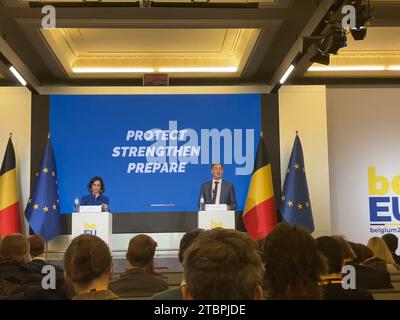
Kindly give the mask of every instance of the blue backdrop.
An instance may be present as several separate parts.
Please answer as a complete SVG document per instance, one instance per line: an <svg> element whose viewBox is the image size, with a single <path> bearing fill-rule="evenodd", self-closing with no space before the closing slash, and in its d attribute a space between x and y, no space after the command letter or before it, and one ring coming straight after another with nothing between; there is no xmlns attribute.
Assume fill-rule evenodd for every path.
<svg viewBox="0 0 400 320"><path fill-rule="evenodd" d="M104 178L106 189L105 194L110 197L110 210L114 212L198 211L197 202L201 183L211 179L210 163L214 160L220 160L224 165L224 178L234 184L238 203L238 211L243 209L253 166L255 152L260 132L260 95L256 94L242 95L55 95L50 97L50 119L51 137L57 164L61 209L64 214L72 211L74 198L88 193L86 186L92 176L98 175ZM187 154L178 154L178 157L168 156L153 158L144 156L150 147L158 147L166 153L169 145L173 153L183 146L188 147ZM171 163L176 163L181 172L176 172ZM167 141L168 135L174 130L178 130ZM146 136L150 141L144 140L140 132ZM165 131L163 137L161 132L154 129ZM181 157L191 154L191 158Z"/></svg>

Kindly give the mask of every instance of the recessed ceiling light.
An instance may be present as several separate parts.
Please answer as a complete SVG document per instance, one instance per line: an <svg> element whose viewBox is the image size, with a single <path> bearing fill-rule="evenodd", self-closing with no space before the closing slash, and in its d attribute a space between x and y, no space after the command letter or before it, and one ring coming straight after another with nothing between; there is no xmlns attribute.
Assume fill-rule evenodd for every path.
<svg viewBox="0 0 400 320"><path fill-rule="evenodd" d="M328 72L349 71L384 71L386 68L383 66L312 66L307 70L313 72L319 71Z"/></svg>
<svg viewBox="0 0 400 320"><path fill-rule="evenodd" d="M172 73L220 73L235 72L237 71L237 67L182 67L172 68L165 67L167 68L161 68L158 70L159 72Z"/></svg>
<svg viewBox="0 0 400 320"><path fill-rule="evenodd" d="M75 73L150 73L154 72L154 68L138 68L118 67L76 67L71 70Z"/></svg>

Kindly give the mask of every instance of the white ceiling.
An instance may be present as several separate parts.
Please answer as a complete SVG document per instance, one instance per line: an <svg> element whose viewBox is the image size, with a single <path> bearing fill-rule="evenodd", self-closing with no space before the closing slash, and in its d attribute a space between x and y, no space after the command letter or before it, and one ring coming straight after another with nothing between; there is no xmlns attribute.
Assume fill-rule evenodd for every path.
<svg viewBox="0 0 400 320"><path fill-rule="evenodd" d="M134 28L129 29L101 28L59 28L57 29L41 29L44 38L70 78L79 78L92 77L94 74L82 73L74 73L72 68L151 68L157 70L161 68L187 68L233 67L237 68L237 72L213 73L217 77L239 77L260 35L260 29L237 29L233 28L199 29L194 28L188 29L156 29ZM126 74L116 73L100 73L105 77L109 78L118 77L135 77L132 73ZM190 73L180 74L176 72L175 77L184 77L191 76ZM201 77L202 73L191 74ZM203 76L211 75L205 72ZM136 76L141 77L141 73Z"/></svg>

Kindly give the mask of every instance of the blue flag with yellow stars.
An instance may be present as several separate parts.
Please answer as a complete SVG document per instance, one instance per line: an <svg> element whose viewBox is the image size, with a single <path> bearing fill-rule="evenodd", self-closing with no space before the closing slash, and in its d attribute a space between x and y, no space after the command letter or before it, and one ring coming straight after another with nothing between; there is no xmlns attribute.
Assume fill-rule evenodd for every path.
<svg viewBox="0 0 400 320"><path fill-rule="evenodd" d="M311 233L315 230L307 183L302 148L300 140L296 132L296 136L289 163L284 184L280 206L280 212L287 223L293 226L295 225L302 226Z"/></svg>
<svg viewBox="0 0 400 320"><path fill-rule="evenodd" d="M25 212L26 219L35 233L42 236L47 242L61 233L61 229L60 210L57 180L56 162L49 137L41 163L39 171L36 174L35 182Z"/></svg>

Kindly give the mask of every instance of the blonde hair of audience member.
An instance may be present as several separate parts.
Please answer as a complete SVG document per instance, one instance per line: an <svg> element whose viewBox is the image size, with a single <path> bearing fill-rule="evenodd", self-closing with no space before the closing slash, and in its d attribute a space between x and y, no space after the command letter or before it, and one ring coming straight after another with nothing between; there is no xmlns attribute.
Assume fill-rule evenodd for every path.
<svg viewBox="0 0 400 320"><path fill-rule="evenodd" d="M67 279L71 280L75 290L79 294L95 291L107 290L112 268L112 259L110 251L107 245L103 240L96 236L90 235L80 235L72 240L64 256L64 267Z"/></svg>
<svg viewBox="0 0 400 320"><path fill-rule="evenodd" d="M19 233L13 233L6 236L0 243L0 261L12 261L20 263L25 264L30 261L30 247L28 239L23 235Z"/></svg>
<svg viewBox="0 0 400 320"><path fill-rule="evenodd" d="M261 288L264 272L264 267L260 256L257 251L257 243L251 239L245 234L239 231L219 228L215 228L201 233L194 243L188 248L184 254L184 278L186 282L182 287L183 299L188 300L192 299L199 300L209 300L224 299L222 300L254 299L258 300L263 298L262 288Z"/></svg>
<svg viewBox="0 0 400 320"><path fill-rule="evenodd" d="M378 237L373 237L371 238L370 238L367 245L373 252L375 256L385 261L387 265L388 272L397 271L398 267L394 260L392 255L386 243L382 238Z"/></svg>

